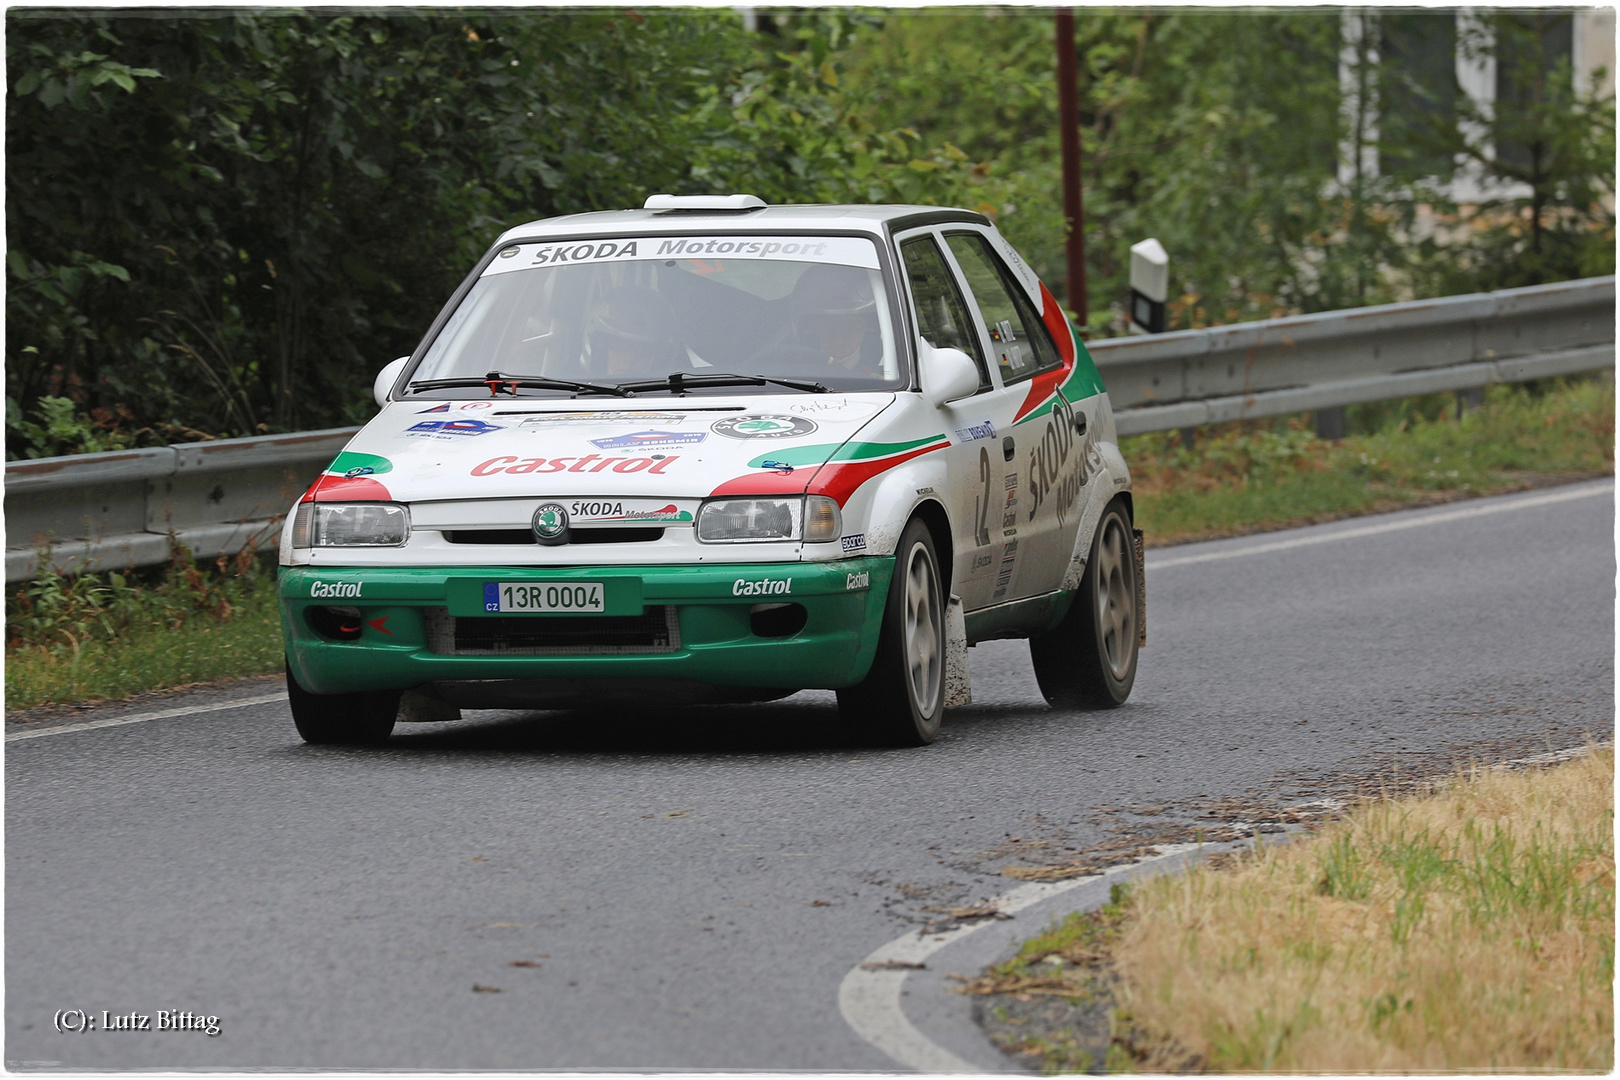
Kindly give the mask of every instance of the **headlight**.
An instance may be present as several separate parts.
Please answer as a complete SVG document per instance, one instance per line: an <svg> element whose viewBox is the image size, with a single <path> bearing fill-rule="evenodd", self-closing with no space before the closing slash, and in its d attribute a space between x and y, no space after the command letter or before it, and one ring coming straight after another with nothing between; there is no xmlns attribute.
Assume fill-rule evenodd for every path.
<svg viewBox="0 0 1620 1080"><path fill-rule="evenodd" d="M699 511L697 526L698 540L708 543L758 542L803 540L813 543L829 542L838 539L842 530L840 512L836 501L824 496L712 500L704 504Z"/></svg>
<svg viewBox="0 0 1620 1080"><path fill-rule="evenodd" d="M296 509L292 537L293 548L326 547L373 547L402 546L409 536L409 519L405 506L385 503L303 503Z"/></svg>

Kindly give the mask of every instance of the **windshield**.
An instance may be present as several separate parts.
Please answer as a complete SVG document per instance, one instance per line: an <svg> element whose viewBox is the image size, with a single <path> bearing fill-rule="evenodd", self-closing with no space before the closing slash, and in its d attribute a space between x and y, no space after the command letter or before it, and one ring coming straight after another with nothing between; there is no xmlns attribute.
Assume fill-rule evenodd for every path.
<svg viewBox="0 0 1620 1080"><path fill-rule="evenodd" d="M448 320L409 380L481 379L489 372L610 387L682 376L733 374L802 381L841 391L896 389L904 385L875 243L867 238L743 235L697 237L632 237L575 242L515 244L500 251ZM467 396L466 388L421 390L429 396ZM517 392L550 396L569 390L523 387ZM757 392L792 393L792 389L766 385Z"/></svg>

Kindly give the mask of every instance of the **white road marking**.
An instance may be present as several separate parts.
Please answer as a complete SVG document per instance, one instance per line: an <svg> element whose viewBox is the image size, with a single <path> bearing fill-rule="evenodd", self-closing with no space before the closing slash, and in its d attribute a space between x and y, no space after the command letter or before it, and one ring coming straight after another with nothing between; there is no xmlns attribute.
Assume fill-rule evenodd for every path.
<svg viewBox="0 0 1620 1080"><path fill-rule="evenodd" d="M1521 509L1551 505L1574 500L1613 494L1613 482L1597 486L1503 501L1499 501L1365 526L1216 552L1154 560L1150 557L1145 568L1149 571L1287 550L1312 545L1375 535Z"/></svg>
<svg viewBox="0 0 1620 1080"><path fill-rule="evenodd" d="M5 742L10 742L80 731L112 727L149 721L205 713L282 701L286 701L287 696L285 690L272 694L207 705L201 705L40 729L9 732L5 735Z"/></svg>
<svg viewBox="0 0 1620 1080"><path fill-rule="evenodd" d="M941 934L912 931L876 949L846 974L839 987L838 1001L841 1014L858 1035L900 1063L927 1074L983 1074L985 1069L970 1063L932 1042L908 1021L901 1006L901 991L908 972L905 967L874 967L880 965L921 965L929 956L989 924L990 919L963 925ZM1103 873L1056 882L1027 884L1012 890L989 903L1008 916L1092 881L1137 867L1186 854L1199 848L1197 844L1159 845L1160 855L1107 869Z"/></svg>

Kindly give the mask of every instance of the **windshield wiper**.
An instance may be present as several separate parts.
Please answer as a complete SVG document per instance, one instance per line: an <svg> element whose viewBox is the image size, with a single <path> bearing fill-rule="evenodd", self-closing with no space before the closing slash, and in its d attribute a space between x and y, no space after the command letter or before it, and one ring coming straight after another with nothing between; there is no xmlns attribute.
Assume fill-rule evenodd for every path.
<svg viewBox="0 0 1620 1080"><path fill-rule="evenodd" d="M510 375L491 370L483 378L471 377L447 378L411 382L408 386L411 391L486 386L494 398L503 392L515 397L519 388L565 390L577 393L596 393L624 397L634 396L634 389L621 386L607 386L539 376Z"/></svg>
<svg viewBox="0 0 1620 1080"><path fill-rule="evenodd" d="M624 383L619 385L619 389L634 392L665 390L681 396L691 388L729 386L755 386L772 384L806 392L819 393L829 393L828 388L818 382L776 378L759 375L741 375L725 373L705 373L692 375L681 372L672 372L666 379Z"/></svg>

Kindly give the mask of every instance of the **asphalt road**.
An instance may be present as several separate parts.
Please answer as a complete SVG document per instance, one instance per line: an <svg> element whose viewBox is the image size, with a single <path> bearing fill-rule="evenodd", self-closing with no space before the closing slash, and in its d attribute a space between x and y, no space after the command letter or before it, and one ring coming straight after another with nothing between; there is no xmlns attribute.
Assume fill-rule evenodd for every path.
<svg viewBox="0 0 1620 1080"><path fill-rule="evenodd" d="M280 702L13 740L6 746L6 1049L10 1067L614 1068L892 1070L896 1063L854 1033L837 1008L839 981L872 950L920 925L953 926L948 908L981 902L1020 884L998 873L1008 864L1129 855L1135 846L1424 773L1612 738L1614 714L1614 507L1611 481L1149 553L1149 644L1131 702L1113 713L1055 714L1042 704L1021 642L990 642L973 650L975 705L952 713L933 748L887 752L850 746L834 735L831 694L806 693L775 704L677 712L650 701L634 713L475 714L460 724L398 729L387 749L362 751L303 746ZM222 1031L100 1031L104 1014L214 1014ZM60 1009L84 1010L99 1030L60 1034L53 1020ZM74 723L120 717L128 707L79 714Z"/></svg>

